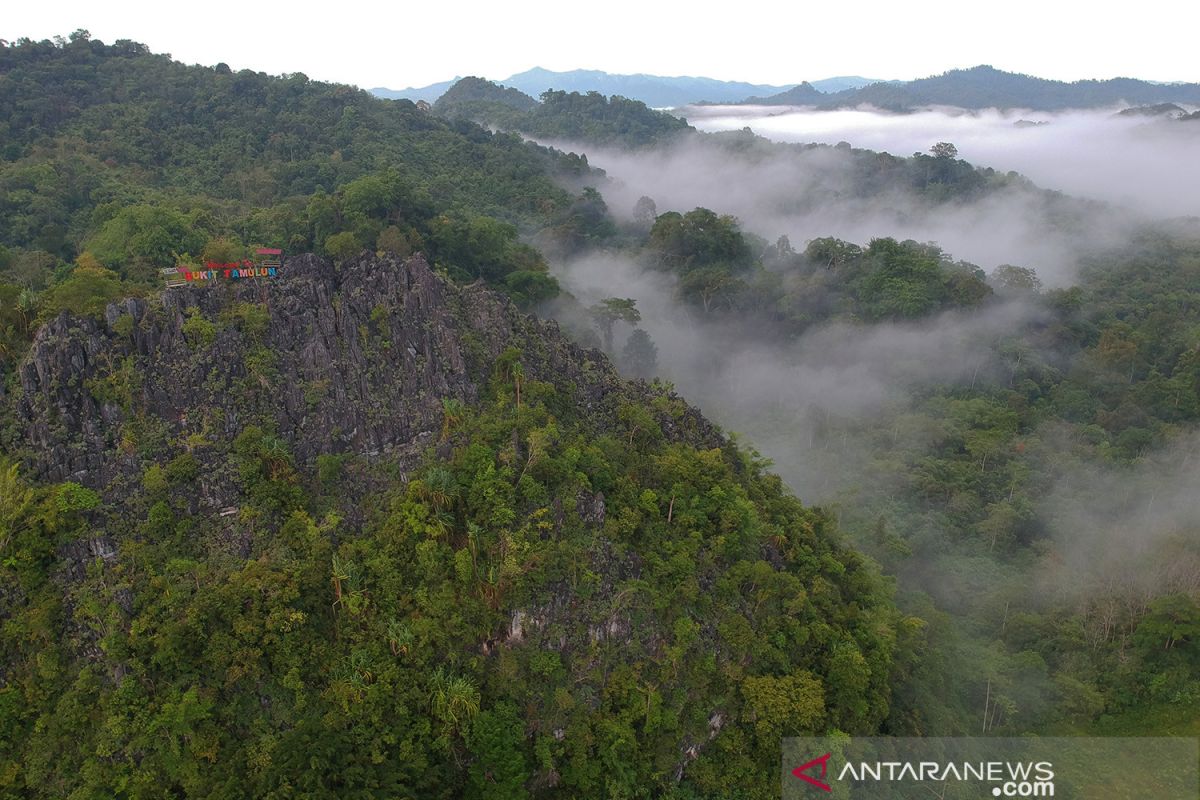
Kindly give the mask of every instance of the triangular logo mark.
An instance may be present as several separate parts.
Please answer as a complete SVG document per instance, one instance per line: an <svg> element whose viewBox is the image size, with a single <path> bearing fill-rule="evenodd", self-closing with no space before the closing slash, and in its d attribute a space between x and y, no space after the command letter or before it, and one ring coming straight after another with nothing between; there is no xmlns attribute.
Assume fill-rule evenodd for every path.
<svg viewBox="0 0 1200 800"><path fill-rule="evenodd" d="M831 792L830 786L805 773L819 765L820 769L820 778L824 778L827 773L827 763L831 756L831 753L827 753L793 769L791 774L795 777L812 785L826 792Z"/></svg>

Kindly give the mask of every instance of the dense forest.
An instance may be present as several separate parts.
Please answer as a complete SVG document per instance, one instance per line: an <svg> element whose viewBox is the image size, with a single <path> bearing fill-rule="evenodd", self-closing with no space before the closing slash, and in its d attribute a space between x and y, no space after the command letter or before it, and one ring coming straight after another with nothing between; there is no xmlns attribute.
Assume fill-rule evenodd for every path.
<svg viewBox="0 0 1200 800"><path fill-rule="evenodd" d="M0 49L0 95L5 111L0 130L6 148L0 170L0 227L4 232L0 266L21 285L34 291L46 288L56 267L88 251L122 279L147 286L157 283L157 269L194 259L228 261L253 243L340 258L366 247L404 254L418 250L454 264L456 269L525 294L528 302L555 291L540 255L519 243L518 232L542 231L546 239L569 249L591 232L580 227L585 215L559 181L588 176L586 161L467 125L450 125L407 102L385 103L353 88L309 81L302 73L274 79L248 70L185 67L129 41L106 45L80 32L63 42L22 42Z"/></svg>
<svg viewBox="0 0 1200 800"><path fill-rule="evenodd" d="M1034 271L1012 263L987 271L926 241L763 238L719 208L661 208L647 195L628 214L607 205L613 183L586 159L522 137L664 154L696 145L751 162L818 154L839 171L839 198L901 197L934 211L1020 189L1054 229L1079 234L1102 209L960 159L949 142L905 159L841 145L778 145L746 131L708 136L628 98L550 91L540 101L477 79L463 79L431 109L305 78L179 64L129 40L107 45L80 31L64 39L0 47L0 797L731 797L777 797L780 737L807 734L1195 734L1200 688L1200 563L1192 461L1200 404L1200 236L1189 221L1138 226L1126 242L1086 248L1074 283L1048 290ZM785 376L812 341L901 338L951 328L963 368L922 369L945 353L907 354L912 378L868 413L797 402L783 390L735 403L730 370L759 346ZM244 258L263 245L287 252L278 279L162 289L160 269ZM643 301L619 264L665 289L704 365L695 371ZM569 265L587 257L607 264L598 297L574 288ZM793 493L814 471L833 488L816 508ZM828 202L816 194L795 196L791 210Z"/></svg>
<svg viewBox="0 0 1200 800"><path fill-rule="evenodd" d="M1009 265L989 274L930 245L877 238L864 247L834 239L815 240L799 253L778 242L755 261L734 220L700 210L659 215L642 254L650 268L675 273L676 299L711 336L704 346L718 351L698 376L681 369L682 384L712 413L770 447L781 474L835 487L830 504L853 541L900 580L902 608L926 620L926 634L936 643L920 673L899 688L917 715L890 721L893 732L1054 731L1195 732L1194 704L1200 692L1200 545L1195 536L1193 448L1200 415L1200 295L1200 234L1168 228L1150 229L1122 248L1089 258L1077 286L1045 291L1032 271ZM753 346L767 347L827 330L843 342L858 337L880 348L869 332L877 326L895 336L912 336L934 321L968 341L965 360L956 349L900 351L901 362L890 366L906 391L867 413L818 404L805 410L765 379L762 398L746 402L721 389ZM928 357L963 361L957 368L923 366ZM793 368L785 352L772 349L778 372ZM667 375L673 354L660 350ZM963 320L1005 320L971 327Z"/></svg>

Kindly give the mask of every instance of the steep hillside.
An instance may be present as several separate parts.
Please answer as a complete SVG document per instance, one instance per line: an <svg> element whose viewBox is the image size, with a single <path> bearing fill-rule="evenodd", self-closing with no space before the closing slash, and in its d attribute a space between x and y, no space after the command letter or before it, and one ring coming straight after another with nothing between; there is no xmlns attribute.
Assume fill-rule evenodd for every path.
<svg viewBox="0 0 1200 800"><path fill-rule="evenodd" d="M748 798L775 796L780 735L834 730L874 732L889 713L892 672L901 668L919 628L897 616L872 568L839 545L827 516L805 508L670 390L622 381L600 353L582 349L482 286L459 287L432 272L423 259L363 256L336 266L312 255L288 259L275 280L174 288L152 298L114 302L99 319L63 314L40 330L20 371L7 448L24 466L0 469L0 515L6 536L0 572L0 797L141 796L547 797L678 792L690 797L724 797L733 775Z"/></svg>

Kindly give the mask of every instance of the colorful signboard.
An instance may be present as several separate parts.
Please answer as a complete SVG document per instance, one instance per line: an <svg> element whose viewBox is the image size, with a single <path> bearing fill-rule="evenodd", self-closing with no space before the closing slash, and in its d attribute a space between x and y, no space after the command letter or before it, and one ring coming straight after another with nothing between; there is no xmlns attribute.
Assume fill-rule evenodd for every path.
<svg viewBox="0 0 1200 800"><path fill-rule="evenodd" d="M206 262L202 270L189 270L185 267L179 267L186 281L199 281L210 280L219 278L234 279L260 277L274 277L277 273L278 266L259 265L247 259L241 262L229 263Z"/></svg>
<svg viewBox="0 0 1200 800"><path fill-rule="evenodd" d="M281 267L281 249L258 248L256 253L261 259L257 262L246 259L239 262L222 263L211 261L204 263L203 268L193 265L183 265L162 270L166 287L183 285L190 282L204 282L222 279L235 280L249 278L264 278L275 277Z"/></svg>

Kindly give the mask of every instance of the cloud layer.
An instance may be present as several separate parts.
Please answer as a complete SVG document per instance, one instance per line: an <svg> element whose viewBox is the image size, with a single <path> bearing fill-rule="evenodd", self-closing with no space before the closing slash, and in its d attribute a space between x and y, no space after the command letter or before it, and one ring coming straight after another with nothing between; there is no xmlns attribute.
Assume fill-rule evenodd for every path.
<svg viewBox="0 0 1200 800"><path fill-rule="evenodd" d="M936 141L951 141L957 146L962 159L1002 171L1016 170L1043 187L1083 197L1115 203L1156 217L1200 216L1200 123L1155 118L1115 116L1118 109L1058 113L1002 111L965 112L955 109L933 109L911 114L890 114L864 109L821 112L789 107L720 106L687 108L688 121L703 131L739 130L748 127L774 141L836 143L844 140L855 146L904 156L925 151Z"/></svg>

